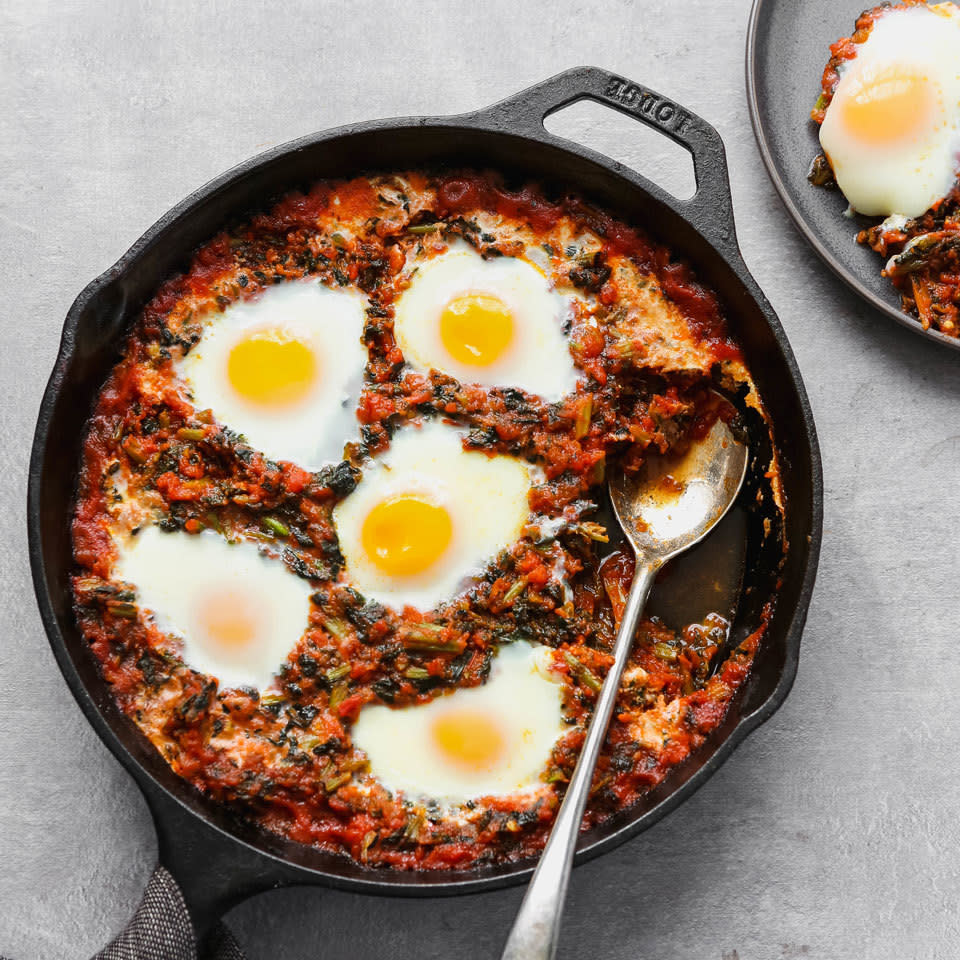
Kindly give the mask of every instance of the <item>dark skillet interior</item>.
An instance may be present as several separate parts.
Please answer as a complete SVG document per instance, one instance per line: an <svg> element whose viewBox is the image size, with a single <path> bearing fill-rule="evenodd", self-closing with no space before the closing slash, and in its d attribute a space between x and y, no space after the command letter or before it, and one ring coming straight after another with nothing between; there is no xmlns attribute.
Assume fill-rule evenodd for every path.
<svg viewBox="0 0 960 960"><path fill-rule="evenodd" d="M832 270L858 294L888 316L915 332L952 349L960 349L960 341L933 330L924 330L917 319L901 310L899 293L880 273L884 261L867 246L855 243L858 230L877 222L876 218L845 218L847 203L840 191L814 187L806 179L810 164L819 151L818 129L808 116L820 92L820 80L833 42L852 33L856 18L866 8L879 4L879 0L755 0L750 26L747 53L747 85L754 128L768 172L800 231Z"/></svg>
<svg viewBox="0 0 960 960"><path fill-rule="evenodd" d="M179 879L189 884L188 866L201 870L187 897L213 900L216 886L232 887L230 900L277 882L319 882L375 892L402 894L467 892L522 880L530 863L485 867L465 873L408 874L367 871L351 862L239 825L220 805L207 801L174 774L133 724L117 710L73 621L68 580L72 567L69 525L83 424L131 321L167 275L186 266L189 252L221 228L290 189L326 177L431 165L492 167L513 175L571 187L629 222L638 222L695 264L701 278L719 292L775 424L789 506L787 536L790 542L778 607L752 676L712 740L638 805L619 814L581 839L582 857L598 854L654 822L707 779L746 733L773 713L788 692L795 672L801 632L814 577L821 524L821 485L815 433L803 389L778 322L740 260L730 225L721 223L713 235L725 238L723 256L710 246L685 218L642 187L629 171L571 144L567 148L492 129L500 120L455 119L434 121L386 121L301 141L222 179L211 193L207 187L160 223L100 284L94 283L78 300L67 322L63 352L41 411L30 479L31 558L42 613L55 652L74 693L101 736L141 784L158 821L162 859L180 861ZM762 548L761 518L751 520L745 587L735 628L740 638L757 625L761 608L772 594L777 573Z"/></svg>

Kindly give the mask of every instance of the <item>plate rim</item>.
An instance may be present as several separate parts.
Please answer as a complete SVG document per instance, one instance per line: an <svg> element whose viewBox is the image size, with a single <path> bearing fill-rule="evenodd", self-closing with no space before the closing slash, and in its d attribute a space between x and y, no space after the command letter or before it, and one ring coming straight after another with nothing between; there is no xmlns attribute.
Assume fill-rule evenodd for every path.
<svg viewBox="0 0 960 960"><path fill-rule="evenodd" d="M758 32L763 9L770 6L774 0L753 0L748 22L745 55L746 93L752 129L768 176L797 229L829 269L855 293L870 305L908 330L936 344L960 352L960 337L954 338L933 329L925 329L916 318L882 299L852 274L840 260L825 245L791 197L770 148L764 124L760 115L757 77Z"/></svg>

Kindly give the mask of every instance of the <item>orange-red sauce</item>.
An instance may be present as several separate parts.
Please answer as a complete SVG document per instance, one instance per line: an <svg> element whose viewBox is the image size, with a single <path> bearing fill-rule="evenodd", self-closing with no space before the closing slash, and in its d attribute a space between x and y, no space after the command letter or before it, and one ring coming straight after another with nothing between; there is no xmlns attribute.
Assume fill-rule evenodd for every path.
<svg viewBox="0 0 960 960"><path fill-rule="evenodd" d="M718 408L709 391L716 377L748 385L748 377L715 295L646 234L575 197L548 198L535 186L508 187L496 175L465 171L438 176L416 173L324 183L288 197L196 251L188 271L164 282L130 335L123 357L102 388L85 439L73 529L76 615L119 705L138 723L178 774L271 831L375 865L406 869L437 869L525 857L541 847L574 764L632 575L632 559L617 551L601 562L603 531L593 519L607 463L615 457L637 467L648 450L664 451L702 435L717 416L735 418L733 407ZM346 579L330 511L355 485L365 455L382 451L401 424L426 416L444 417L469 429L468 446L522 457L542 467L547 481L531 491L530 511L568 518L565 530L551 537L534 528L492 565L476 588L428 613L389 610L358 595ZM275 463L241 443L212 412L194 408L177 382L173 363L201 337L205 319L273 284L308 276L366 292L368 369L357 413L362 436L343 463L312 473L292 463ZM556 648L566 677L564 710L571 726L545 767L543 788L535 797L481 799L459 817L393 797L370 776L364 755L350 744L350 726L368 702L416 705L451 689L483 683L497 645L519 635ZM310 625L280 671L278 696L218 688L215 679L189 670L172 644L136 606L136 586L112 580L113 475L122 475L148 521L191 534L207 529L262 542L314 588ZM407 369L393 334L393 307L409 263L458 239L488 255L517 255L532 242L548 252L553 273L597 301L596 322L572 324L571 353L587 377L572 396L555 405L510 388L485 388ZM727 621L716 615L677 631L649 619L641 627L585 822L594 824L636 800L703 743L749 672L764 626L733 651L726 651ZM669 322L678 363L652 357L641 339ZM558 563L566 572L569 594L556 579ZM653 301L633 298L640 290L655 293Z"/></svg>

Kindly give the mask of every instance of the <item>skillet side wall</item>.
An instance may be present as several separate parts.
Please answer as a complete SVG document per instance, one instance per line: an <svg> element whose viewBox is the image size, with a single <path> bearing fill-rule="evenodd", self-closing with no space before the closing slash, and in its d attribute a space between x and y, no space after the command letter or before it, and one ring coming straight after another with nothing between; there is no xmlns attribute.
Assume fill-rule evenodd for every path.
<svg viewBox="0 0 960 960"><path fill-rule="evenodd" d="M114 703L73 620L69 584L72 563L70 521L83 426L103 380L119 356L124 333L165 277L187 266L190 252L222 228L289 190L322 178L431 165L491 167L509 174L569 186L625 220L639 224L694 265L699 278L718 292L774 423L787 499L787 532L791 545L776 615L750 681L709 743L645 800L584 837L594 855L652 824L705 780L745 734L777 708L792 684L819 541L820 485L815 436L803 393L771 325L777 320L746 271L732 238L723 259L679 213L627 181L630 172L577 153L516 135L458 125L456 117L450 121L389 121L296 142L231 172L172 211L113 268L81 294L68 319L62 350L42 407L30 477L31 559L45 623L60 665L91 722L144 789L158 820L164 807L182 818L182 829L199 826L176 801L208 822L211 836L239 848L244 841L267 882L321 882L381 893L457 893L522 881L530 864L505 865L464 874L373 876L350 862L264 835L234 822L220 807L197 796L164 762Z"/></svg>

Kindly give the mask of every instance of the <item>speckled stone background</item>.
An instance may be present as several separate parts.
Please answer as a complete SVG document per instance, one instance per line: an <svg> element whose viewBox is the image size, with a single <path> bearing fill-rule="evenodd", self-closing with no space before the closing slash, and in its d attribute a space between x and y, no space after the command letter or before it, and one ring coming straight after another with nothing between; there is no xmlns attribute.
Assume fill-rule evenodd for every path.
<svg viewBox="0 0 960 960"><path fill-rule="evenodd" d="M26 459L39 399L55 355L62 319L77 291L108 266L168 207L211 176L265 148L321 127L380 116L465 112L572 65L593 62L660 89L715 123L727 143L740 240L747 262L782 318L805 377L820 431L826 477L826 527L822 561L796 685L787 703L692 800L641 838L575 871L561 956L649 960L896 960L954 958L960 949L960 792L957 788L960 662L957 574L960 533L960 355L941 350L872 313L823 270L789 223L761 166L744 103L743 54L749 0L640 0L320 3L309 0L220 0L140 3L127 0L4 0L0 7L0 261L3 265L0 459L0 954L20 960L84 959L119 930L135 907L156 856L153 830L138 791L84 722L49 653L29 584L24 516ZM265 894L236 908L228 919L252 959L496 957L522 891L443 901L391 901L307 888ZM687 194L693 179L683 152L618 114L581 104L549 121L553 130L585 141ZM812 99L816 78L797 78L798 99Z"/></svg>

